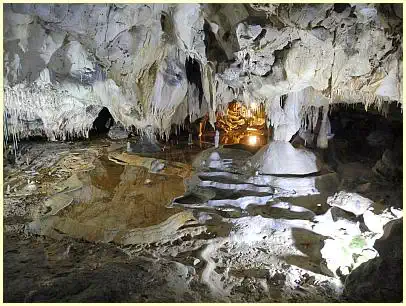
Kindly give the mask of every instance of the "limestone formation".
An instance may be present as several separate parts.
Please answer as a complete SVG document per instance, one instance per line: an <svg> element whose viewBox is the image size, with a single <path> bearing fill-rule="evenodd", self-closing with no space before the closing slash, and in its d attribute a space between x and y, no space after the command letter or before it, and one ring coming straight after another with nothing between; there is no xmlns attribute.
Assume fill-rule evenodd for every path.
<svg viewBox="0 0 406 306"><path fill-rule="evenodd" d="M280 175L284 174L293 175L304 175L318 172L321 169L313 152L303 149L296 149L288 141L274 141L260 149L252 159L252 164L256 166L259 172L263 174L269 174Z"/></svg>
<svg viewBox="0 0 406 306"><path fill-rule="evenodd" d="M187 3L83 3L5 3L3 8L4 184L4 296L6 302L338 302L354 301L399 302L402 297L402 239L403 217L402 186L403 4L309 3L253 4Z"/></svg>
<svg viewBox="0 0 406 306"><path fill-rule="evenodd" d="M319 109L323 109L323 124L316 143L323 148L327 146L326 137L328 132L326 114L330 104L337 103L364 103L366 108L374 103L384 112L389 102L402 102L402 23L401 4L272 4L195 4L23 4L6 4L4 27L4 94L8 128L7 134L22 137L43 131L49 139L63 139L71 135L87 135L100 109L106 106L116 122L122 122L126 127L133 126L141 132L148 126L167 137L172 124L182 124L185 117L197 118L209 113L210 122L214 124L216 112L234 99L242 101L248 105L253 102L265 103L270 125L274 127L276 140L289 140L301 127L310 131L318 120ZM199 83L189 80L191 65L197 65Z"/></svg>

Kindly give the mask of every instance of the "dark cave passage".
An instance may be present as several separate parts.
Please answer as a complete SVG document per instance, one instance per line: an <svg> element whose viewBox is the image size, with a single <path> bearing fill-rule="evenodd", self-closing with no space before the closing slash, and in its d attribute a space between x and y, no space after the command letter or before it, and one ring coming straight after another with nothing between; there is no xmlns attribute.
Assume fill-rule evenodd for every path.
<svg viewBox="0 0 406 306"><path fill-rule="evenodd" d="M372 107L366 111L364 105L358 104L353 106L338 105L333 108L329 115L331 125L331 129L334 136L335 141L339 142L349 149L352 154L346 154L347 158L350 157L356 158L357 156L367 159L375 160L381 156L386 149L395 150L401 150L403 134L402 113L401 108L394 103L390 105L390 116L385 116L376 109Z"/></svg>
<svg viewBox="0 0 406 306"><path fill-rule="evenodd" d="M107 108L103 107L94 121L91 129L89 132L89 137L104 137L108 133L110 129L114 124L114 120L111 114Z"/></svg>
<svg viewBox="0 0 406 306"><path fill-rule="evenodd" d="M203 95L203 91L201 73L200 66L199 62L189 57L186 60L185 64L186 74L189 84L193 84L198 88L199 92L199 107L201 107Z"/></svg>

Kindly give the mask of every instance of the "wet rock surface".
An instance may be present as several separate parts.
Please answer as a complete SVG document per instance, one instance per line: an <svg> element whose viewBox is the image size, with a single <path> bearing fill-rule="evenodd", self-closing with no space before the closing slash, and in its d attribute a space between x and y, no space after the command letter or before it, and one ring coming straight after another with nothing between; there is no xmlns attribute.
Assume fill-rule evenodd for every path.
<svg viewBox="0 0 406 306"><path fill-rule="evenodd" d="M43 238L31 238L21 241L19 237L12 235L6 235L4 251L4 275L6 279L4 290L4 301L11 302L82 302L88 301L97 302L158 302L211 301L207 288L201 285L196 286L197 280L186 270L172 268L173 262L163 260L158 262L139 258L129 259L127 254L113 246L106 244L96 244L67 239L59 241ZM189 295L186 291L179 295L175 290L183 286L194 288L194 292ZM171 283L167 278L163 278L165 269L173 270L174 275Z"/></svg>
<svg viewBox="0 0 406 306"><path fill-rule="evenodd" d="M130 153L154 153L162 151L158 143L152 138L148 136L141 136L136 140L134 142L134 140L127 143L127 152Z"/></svg>
<svg viewBox="0 0 406 306"><path fill-rule="evenodd" d="M344 301L349 298L342 295L345 277L349 274L347 283L352 284L351 280L362 267L382 249L375 242L379 234L370 231L361 217L327 204L327 199L337 193L340 183L337 174L326 172L298 177L264 175L257 173L254 166L248 162L252 153L240 150L220 147L201 151L195 150L185 163L172 161L179 154L185 154L174 147L147 157L126 153L125 144L108 140L99 142L68 144L53 143L46 146L32 145L29 151L33 158L28 169L18 160L21 169L7 165L5 179L5 281L5 300L9 302L213 302L327 302ZM378 214L386 209L374 204L371 213ZM395 266L395 261L389 260L381 269ZM391 209L393 218L399 218L402 212ZM209 167L212 161L222 161L221 166ZM37 189L27 189L27 185L36 183ZM156 167L162 161L166 167ZM380 257L371 260L387 260Z"/></svg>

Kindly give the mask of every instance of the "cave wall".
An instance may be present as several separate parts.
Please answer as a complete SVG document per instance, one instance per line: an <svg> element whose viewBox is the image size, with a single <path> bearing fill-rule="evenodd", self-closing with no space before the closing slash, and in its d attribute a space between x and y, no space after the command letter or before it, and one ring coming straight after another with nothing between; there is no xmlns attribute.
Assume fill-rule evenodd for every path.
<svg viewBox="0 0 406 306"><path fill-rule="evenodd" d="M133 125L142 132L148 126L168 137L171 124L182 124L186 116L196 119L208 113L212 124L215 120L215 111L222 108L235 98L246 103L259 102L265 103L270 125L274 127L277 140L288 140L301 128L306 132L305 117L311 122L316 122L320 113L314 109L322 107L323 119L321 138L317 143L323 148L328 133L327 110L332 103L364 103L366 107L372 104L385 111L389 102L402 102L402 5L382 4L205 4L4 4L4 94L9 132L24 135L41 129L50 139L63 138L68 134L78 134L86 136L101 108L106 107L116 121L126 126ZM201 82L189 78L187 68L193 60L193 70L200 69Z"/></svg>

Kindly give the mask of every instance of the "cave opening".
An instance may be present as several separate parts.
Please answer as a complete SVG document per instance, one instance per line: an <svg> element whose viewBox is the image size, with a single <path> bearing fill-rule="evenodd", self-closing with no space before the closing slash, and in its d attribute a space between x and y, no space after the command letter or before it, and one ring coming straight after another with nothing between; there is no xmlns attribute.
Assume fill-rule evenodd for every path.
<svg viewBox="0 0 406 306"><path fill-rule="evenodd" d="M316 144L320 131L323 114L319 113L318 120L315 126L306 133L301 129L294 135L290 141L293 146L297 148L304 147L317 152L322 160L334 171L340 172L343 165L352 164L355 168L360 167L365 167L372 169L387 180L397 184L401 182L402 176L399 166L402 162L403 134L403 129L402 108L397 104L393 103L389 105L388 111L388 115L386 115L375 107L371 107L366 110L363 103L349 105L343 104L336 104L331 107L328 114L328 144L327 148L323 149L318 148Z"/></svg>
<svg viewBox="0 0 406 306"><path fill-rule="evenodd" d="M353 161L361 159L373 163L381 157L387 149L398 153L402 150L403 131L402 112L401 107L395 103L389 104L389 114L386 116L380 111L373 107L366 110L363 104L360 103L352 106L348 106L341 104L337 105L331 109L329 116L332 134L334 134L334 140L338 146L337 153L340 154L340 158L346 161Z"/></svg>
<svg viewBox="0 0 406 306"><path fill-rule="evenodd" d="M194 84L198 90L199 94L199 108L201 107L202 103L203 94L203 90L201 74L201 70L200 65L198 61L192 58L188 57L185 62L185 66L187 79L190 84Z"/></svg>
<svg viewBox="0 0 406 306"><path fill-rule="evenodd" d="M106 137L110 129L114 124L115 122L112 116L107 107L103 107L100 111L98 115L95 119L93 123L92 127L89 131L89 137L91 138Z"/></svg>

